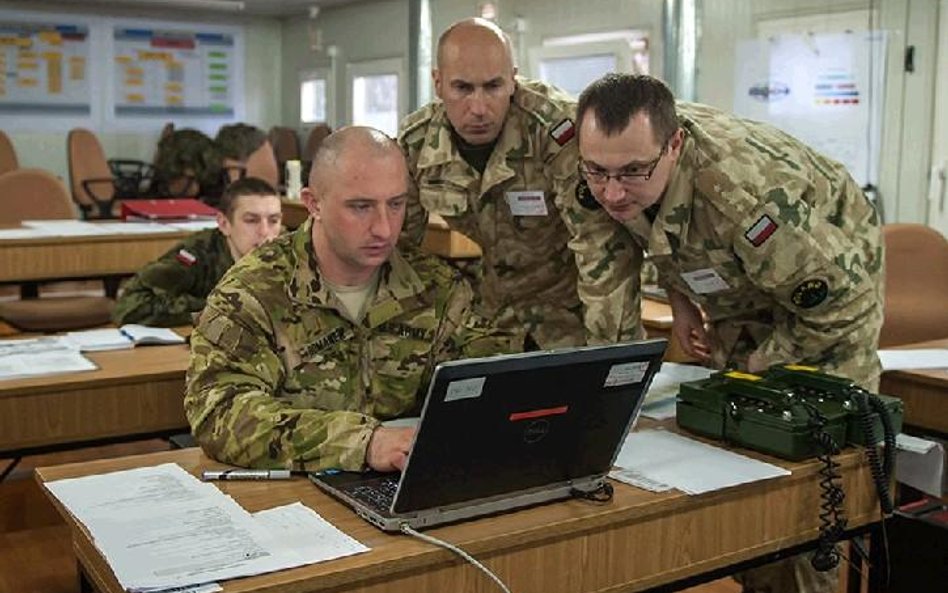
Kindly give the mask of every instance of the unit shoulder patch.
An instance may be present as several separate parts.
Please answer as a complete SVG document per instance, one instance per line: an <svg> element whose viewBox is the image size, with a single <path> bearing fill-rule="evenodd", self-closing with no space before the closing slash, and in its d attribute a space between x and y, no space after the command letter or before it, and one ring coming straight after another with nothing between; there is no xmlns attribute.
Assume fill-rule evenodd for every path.
<svg viewBox="0 0 948 593"><path fill-rule="evenodd" d="M819 278L811 278L803 281L796 286L791 295L791 300L794 305L803 309L810 309L820 304L826 300L829 291L827 282Z"/></svg>
<svg viewBox="0 0 948 593"><path fill-rule="evenodd" d="M182 248L177 253L175 257L179 262L188 267L190 267L196 264L198 260L196 256L186 249Z"/></svg>
<svg viewBox="0 0 948 593"><path fill-rule="evenodd" d="M601 204L597 201L588 186L588 184L585 180L581 180L576 187L576 198L581 206L589 210L598 210L602 208Z"/></svg>

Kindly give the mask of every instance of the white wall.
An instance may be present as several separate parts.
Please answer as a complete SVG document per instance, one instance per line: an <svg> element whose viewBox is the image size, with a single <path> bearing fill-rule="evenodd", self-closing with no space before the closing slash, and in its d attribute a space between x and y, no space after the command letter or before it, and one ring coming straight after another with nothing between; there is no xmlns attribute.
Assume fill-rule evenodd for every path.
<svg viewBox="0 0 948 593"><path fill-rule="evenodd" d="M408 70L408 34L409 16L407 0L379 0L357 3L351 6L328 7L321 10L317 20L312 22L304 18L283 20L282 37L282 72L283 98L282 109L284 126L300 128L299 86L300 73L315 68L328 66L335 60L335 121L329 123L334 129L346 123L346 63L395 57L404 59L406 74ZM321 32L323 51L315 52L310 49L310 26L316 26ZM330 57L328 49L335 46L336 57Z"/></svg>
<svg viewBox="0 0 948 593"><path fill-rule="evenodd" d="M178 9L171 11L141 10L117 10L102 4L90 5L90 11L81 11L74 5L39 4L34 2L0 2L0 9L24 10L99 16L142 18L219 25L235 25L243 27L245 52L244 61L244 93L245 121L265 129L282 121L282 81L280 75L281 53L281 25L277 19L259 18L238 18L227 15L199 13ZM34 167L48 170L68 181L68 166L66 154L66 132L40 132L18 131L9 133L22 167ZM96 130L107 157L152 160L158 136L158 130L124 133Z"/></svg>

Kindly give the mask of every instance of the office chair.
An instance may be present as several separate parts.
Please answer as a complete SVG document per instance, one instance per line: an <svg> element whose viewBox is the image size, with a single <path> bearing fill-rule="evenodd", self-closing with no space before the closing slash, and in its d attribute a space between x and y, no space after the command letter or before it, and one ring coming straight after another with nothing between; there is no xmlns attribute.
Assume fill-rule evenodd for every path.
<svg viewBox="0 0 948 593"><path fill-rule="evenodd" d="M0 317L13 326L23 331L53 332L91 327L108 323L114 302L106 297L38 297L39 290L35 285L21 288L21 300L0 303ZM66 187L57 177L43 170L27 168L0 174L0 199L5 202L0 211L0 224L19 224L22 220L41 219L76 219L76 211Z"/></svg>
<svg viewBox="0 0 948 593"><path fill-rule="evenodd" d="M311 162L316 151L321 143L327 136L331 134L332 130L326 123L321 123L314 126L309 132L302 156L303 160Z"/></svg>
<svg viewBox="0 0 948 593"><path fill-rule="evenodd" d="M878 344L882 348L944 338L948 338L948 241L936 230L921 224L898 223L883 225L885 252L885 292L884 321Z"/></svg>
<svg viewBox="0 0 948 593"><path fill-rule="evenodd" d="M264 180L276 190L279 186L279 172L272 148L268 140L255 149L244 162L237 162L230 159L225 159L225 172L228 176L227 181L228 183L244 177L254 177Z"/></svg>
<svg viewBox="0 0 948 593"><path fill-rule="evenodd" d="M8 136L0 129L0 174L15 170L19 167L17 156L14 148Z"/></svg>
<svg viewBox="0 0 948 593"><path fill-rule="evenodd" d="M123 199L135 199L147 196L147 188L151 183L153 172L152 166L142 161L130 159L107 159L101 145L94 133L85 129L75 128L67 135L67 152L72 195L84 218L116 218L117 201Z"/></svg>

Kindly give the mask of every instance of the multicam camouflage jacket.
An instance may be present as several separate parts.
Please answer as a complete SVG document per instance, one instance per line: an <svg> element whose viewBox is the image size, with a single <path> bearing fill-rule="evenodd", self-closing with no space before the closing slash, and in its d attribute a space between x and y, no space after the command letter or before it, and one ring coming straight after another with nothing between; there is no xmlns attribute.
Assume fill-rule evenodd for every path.
<svg viewBox="0 0 948 593"><path fill-rule="evenodd" d="M194 234L164 254L157 260L148 264L126 283L113 311L113 319L117 324L136 323L154 326L168 326L189 325L192 321L192 313L199 312L204 306L206 297L224 274L234 263L226 238L216 229L208 229Z"/></svg>
<svg viewBox="0 0 948 593"><path fill-rule="evenodd" d="M626 224L637 242L649 252L665 286L681 292L703 308L711 323L712 355L716 366L742 366L753 351L765 365L801 361L873 386L881 369L875 351L882 319L883 262L879 220L876 211L844 167L769 125L743 120L703 105L680 103L678 109L686 141L653 225L643 216Z"/></svg>
<svg viewBox="0 0 948 593"><path fill-rule="evenodd" d="M192 351L184 406L195 438L210 456L241 467L362 470L369 437L382 420L418 413L425 384L436 363L445 360L521 350L524 335L496 330L472 310L473 292L447 264L418 252L394 253L381 269L376 294L371 298L363 322L355 323L342 313L344 306L321 279L313 251L311 219L298 230L259 248L236 264L212 293L191 338Z"/></svg>
<svg viewBox="0 0 948 593"><path fill-rule="evenodd" d="M578 200L578 155L574 131L575 105L566 95L541 83L518 79L507 119L482 176L462 158L452 140L452 129L442 102L435 102L408 116L402 123L399 141L407 155L409 167L418 187L410 196L402 238L409 242L421 242L429 213L441 215L452 229L462 232L480 245L484 254L476 287L486 309L504 327L525 327L543 348L590 343L615 342L641 335L638 271L641 254L620 226L600 210L584 208ZM584 332L583 306L589 321Z"/></svg>

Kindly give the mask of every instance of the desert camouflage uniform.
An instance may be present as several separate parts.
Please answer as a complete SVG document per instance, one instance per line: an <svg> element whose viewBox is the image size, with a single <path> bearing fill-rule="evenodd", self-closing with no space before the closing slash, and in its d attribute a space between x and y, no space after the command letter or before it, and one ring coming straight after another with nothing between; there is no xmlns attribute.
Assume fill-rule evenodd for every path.
<svg viewBox="0 0 948 593"><path fill-rule="evenodd" d="M169 326L188 325L192 323L192 313L200 311L204 306L206 297L225 273L234 263L226 238L218 229L208 229L194 234L143 268L127 282L113 312L113 319L117 324L134 323L156 326Z"/></svg>
<svg viewBox="0 0 948 593"><path fill-rule="evenodd" d="M494 330L472 311L473 291L447 264L415 251L401 255L396 253L382 266L376 292L361 323L355 323L342 313L344 306L322 281L313 256L310 219L301 228L254 251L235 265L211 295L191 339L192 351L184 406L195 437L209 455L234 465L268 468L363 470L367 442L380 421L418 412L425 383L437 361L521 350L524 335Z"/></svg>
<svg viewBox="0 0 948 593"><path fill-rule="evenodd" d="M872 391L877 388L881 368L875 351L882 322L883 264L879 221L874 208L842 165L825 157L771 126L739 119L706 106L681 103L677 110L686 141L654 223L641 216L627 224L639 245L647 249L664 285L680 292L702 307L709 319L713 366L745 368L750 353L758 352L766 365L801 361L850 378ZM805 555L742 573L740 579L748 593L834 591L835 573L815 573Z"/></svg>
<svg viewBox="0 0 948 593"><path fill-rule="evenodd" d="M519 79L507 118L482 176L462 158L452 140L452 130L442 102L432 103L403 120L399 140L407 154L409 167L418 189L410 196L402 238L421 242L429 213L441 214L452 229L462 232L481 246L483 257L476 286L487 311L504 327L525 327L543 348L571 345L620 341L641 336L638 270L641 254L618 225L601 211L583 207L577 199L578 155L572 127L576 105L564 94L540 83ZM508 203L509 192L542 191L546 214L538 216L514 216ZM587 312L587 332L583 323L583 304Z"/></svg>

